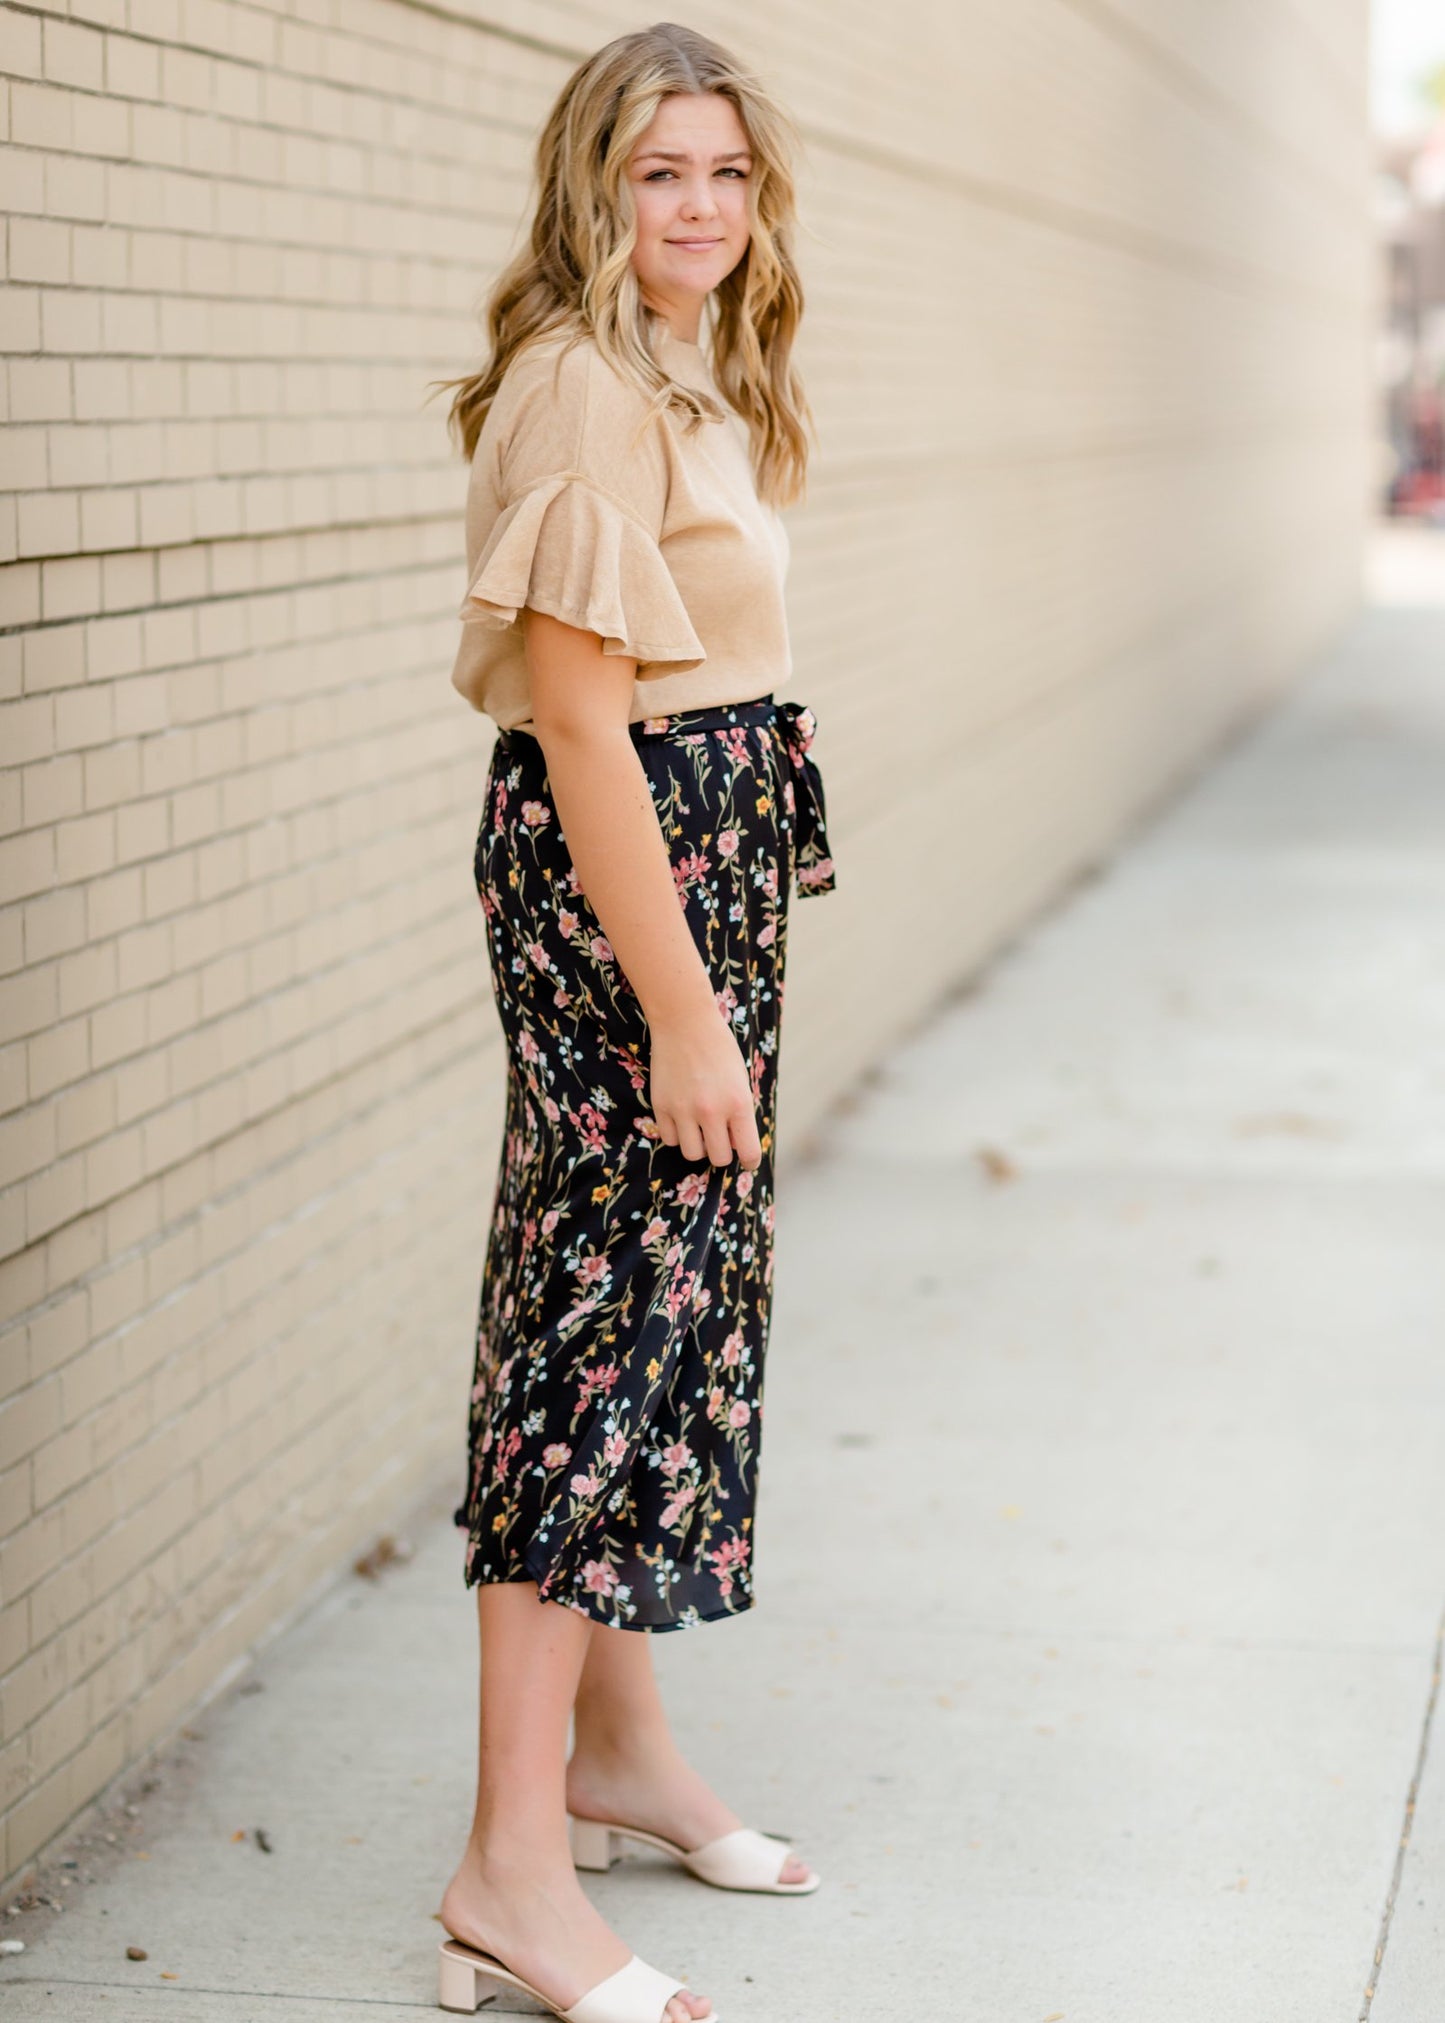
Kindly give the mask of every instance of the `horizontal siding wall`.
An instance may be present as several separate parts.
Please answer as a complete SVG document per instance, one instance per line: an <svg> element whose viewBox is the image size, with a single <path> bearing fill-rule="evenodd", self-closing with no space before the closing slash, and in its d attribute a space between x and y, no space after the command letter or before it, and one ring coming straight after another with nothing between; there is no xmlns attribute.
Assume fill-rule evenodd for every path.
<svg viewBox="0 0 1445 2023"><path fill-rule="evenodd" d="M524 215L534 132L575 61L647 12L393 0L75 0L67 7L0 5L6 270L0 318L7 428L0 508L0 1778L0 1875L12 1876L423 1485L459 1477L473 1317L498 1134L501 1063L469 864L487 757L485 726L450 689L465 477L426 386L478 357L477 305ZM1368 268L1362 0L938 0L906 10L749 1L690 13L764 70L804 128L805 374L822 436L806 504L790 513L795 692L816 705L841 891L797 912L784 1091L794 1145L836 1092L1280 691L1354 605L1366 488Z"/></svg>

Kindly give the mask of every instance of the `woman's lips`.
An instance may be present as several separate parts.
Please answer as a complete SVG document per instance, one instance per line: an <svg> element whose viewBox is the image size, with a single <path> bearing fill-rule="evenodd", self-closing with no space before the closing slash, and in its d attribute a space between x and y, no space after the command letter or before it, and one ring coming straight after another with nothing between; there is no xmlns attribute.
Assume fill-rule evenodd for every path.
<svg viewBox="0 0 1445 2023"><path fill-rule="evenodd" d="M666 242L687 250L709 250L721 241L715 239L671 239Z"/></svg>

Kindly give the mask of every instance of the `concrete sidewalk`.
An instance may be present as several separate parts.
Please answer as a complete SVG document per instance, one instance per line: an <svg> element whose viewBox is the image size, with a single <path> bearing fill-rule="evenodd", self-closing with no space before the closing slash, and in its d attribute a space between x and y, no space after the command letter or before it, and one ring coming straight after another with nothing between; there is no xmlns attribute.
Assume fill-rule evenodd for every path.
<svg viewBox="0 0 1445 2023"><path fill-rule="evenodd" d="M760 1608L747 1619L657 1641L657 1658L684 1742L731 1801L763 1828L795 1835L827 1885L807 1900L729 1898L641 1857L588 1884L633 1946L706 1990L729 2023L1355 2023L1435 2023L1445 2012L1445 1734L1429 1735L1445 1578L1445 607L1372 610L1291 702L1029 935L876 1079L786 1188L759 1537ZM27 1951L0 1963L5 2018L387 2023L431 2008L437 1898L465 1830L472 1763L473 1628L443 1494L410 1562L343 1583L163 1756L154 1781L43 1885L63 1906L0 1920Z"/></svg>

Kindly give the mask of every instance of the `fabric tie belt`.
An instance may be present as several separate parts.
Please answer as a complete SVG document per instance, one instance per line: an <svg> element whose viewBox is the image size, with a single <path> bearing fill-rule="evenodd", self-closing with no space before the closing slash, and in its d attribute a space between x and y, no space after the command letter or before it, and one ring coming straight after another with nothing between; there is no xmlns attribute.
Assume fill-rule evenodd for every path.
<svg viewBox="0 0 1445 2023"><path fill-rule="evenodd" d="M766 697L755 702L684 711L665 718L645 719L629 727L635 743L655 738L682 737L705 731L736 728L775 727L781 732L792 768L795 833L795 881L799 898L834 891L837 882L826 830L826 803L820 771L809 753L817 727L813 711L803 704Z"/></svg>
<svg viewBox="0 0 1445 2023"><path fill-rule="evenodd" d="M682 711L665 717L643 719L628 726L633 742L640 744L659 739L678 739L706 731L775 727L781 732L792 768L795 832L795 882L799 898L828 893L836 888L835 869L826 832L825 794L819 769L809 753L817 727L813 711L803 704L766 697L754 702ZM500 734L505 747L515 738L532 741L531 734L516 729Z"/></svg>

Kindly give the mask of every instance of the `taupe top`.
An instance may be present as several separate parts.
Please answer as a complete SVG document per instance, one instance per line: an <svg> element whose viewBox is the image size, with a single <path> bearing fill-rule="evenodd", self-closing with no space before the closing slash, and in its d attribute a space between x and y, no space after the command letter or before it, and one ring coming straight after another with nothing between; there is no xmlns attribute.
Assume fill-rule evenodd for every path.
<svg viewBox="0 0 1445 2023"><path fill-rule="evenodd" d="M704 420L690 437L672 412L657 416L634 444L647 399L616 373L588 337L564 356L560 334L533 341L511 361L487 416L470 466L465 521L468 581L452 684L470 703L505 728L530 726L530 684L518 614L527 606L601 635L604 653L637 658L631 720L758 698L783 685L792 669L783 590L790 545L780 514L757 498L745 422L720 396L702 347L677 339L659 319L658 358L675 379L716 393L727 413L723 423Z"/></svg>

